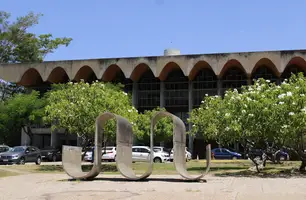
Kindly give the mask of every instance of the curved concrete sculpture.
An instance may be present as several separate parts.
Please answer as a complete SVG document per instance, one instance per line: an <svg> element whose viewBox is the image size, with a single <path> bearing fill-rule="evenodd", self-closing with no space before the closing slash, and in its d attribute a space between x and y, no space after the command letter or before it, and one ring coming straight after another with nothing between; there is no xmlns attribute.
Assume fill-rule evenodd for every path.
<svg viewBox="0 0 306 200"><path fill-rule="evenodd" d="M173 160L175 167L178 173L183 177L188 180L198 180L205 176L208 172L210 170L211 156L211 152L210 145L207 145L206 150L206 157L207 159L206 164L206 168L205 172L202 172L201 175L195 176L191 176L188 172L186 168L186 157L185 153L186 141L186 133L185 126L182 120L176 116L168 112L160 111L154 115L151 121L151 141L152 143L154 132L154 127L158 121L162 118L167 117L171 117L173 122L173 151L174 155Z"/></svg>
<svg viewBox="0 0 306 200"><path fill-rule="evenodd" d="M105 113L99 116L97 122L98 123L102 123L115 118L117 123L116 138L116 163L118 171L126 178L130 180L141 180L146 178L150 176L152 172L153 166L153 155L152 157L150 153L150 162L147 171L143 174L139 176L136 175L132 168L132 156L133 136L133 132L131 123L126 119L121 116L110 113ZM151 145L151 150L153 149L153 145Z"/></svg>
<svg viewBox="0 0 306 200"><path fill-rule="evenodd" d="M132 156L133 134L132 126L129 121L122 117L108 112L102 114L96 118L95 144L94 155L94 161L93 168L88 172L83 172L81 166L81 147L63 146L62 157L63 167L67 174L73 178L80 179L91 179L95 177L100 173L101 167L101 147L103 135L103 130L106 122L112 119L116 119L116 128L117 126L116 135L116 162L118 171L125 177L130 180L139 180L144 179L150 176L152 172L153 160L153 156L150 155L150 163L147 171L143 175L137 176L132 169ZM153 145L151 145L151 149L153 149Z"/></svg>
<svg viewBox="0 0 306 200"><path fill-rule="evenodd" d="M101 170L101 149L102 143L100 131L99 123L96 122L95 140L94 157L94 163L92 169L88 172L83 172L81 162L82 164L82 147L68 146L63 145L62 152L62 162L64 171L71 177L77 179L87 179L87 180L95 178L100 172Z"/></svg>
<svg viewBox="0 0 306 200"><path fill-rule="evenodd" d="M207 154L206 171L197 176L192 176L187 172L186 165L185 149L186 143L186 132L184 123L181 119L170 113L161 111L154 115L151 121L150 142L151 153L150 154L150 160L148 168L144 174L137 176L132 169L132 156L133 134L132 126L127 119L115 114L107 112L100 115L96 118L95 145L94 154L94 163L92 169L88 172L83 172L81 165L81 157L82 149L81 147L67 146L63 146L62 157L63 167L66 173L73 178L78 179L92 179L100 173L101 169L101 150L104 126L108 120L115 119L116 121L116 160L117 168L123 176L130 180L139 180L147 178L152 174L153 166L153 142L154 128L159 119L166 117L171 117L174 125L173 135L174 155L174 164L179 174L187 180L199 180L206 174L207 174L210 168L210 161L211 156L210 145L207 146Z"/></svg>

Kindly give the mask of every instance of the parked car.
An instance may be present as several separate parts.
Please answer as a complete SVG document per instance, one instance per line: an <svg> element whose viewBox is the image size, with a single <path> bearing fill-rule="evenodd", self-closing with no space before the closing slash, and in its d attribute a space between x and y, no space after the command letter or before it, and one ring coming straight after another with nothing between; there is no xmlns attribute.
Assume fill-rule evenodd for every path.
<svg viewBox="0 0 306 200"><path fill-rule="evenodd" d="M151 151L149 147L145 146L133 146L132 149L132 158L133 162L148 162L150 158ZM158 163L169 161L169 153L167 152L157 150L161 147L155 147L155 152L153 149L153 162Z"/></svg>
<svg viewBox="0 0 306 200"><path fill-rule="evenodd" d="M111 146L104 148L103 146L101 149L102 156L101 159L104 160L111 161L115 161L116 157L116 147L112 146ZM84 153L84 161L92 162L93 160L93 147L91 147L87 149L86 154L84 151L83 155Z"/></svg>
<svg viewBox="0 0 306 200"><path fill-rule="evenodd" d="M62 157L62 154L60 149L51 147L47 147L42 149L41 150L41 156L42 160L53 161L51 162L61 161Z"/></svg>
<svg viewBox="0 0 306 200"><path fill-rule="evenodd" d="M6 145L0 145L0 153L6 152L12 149L12 148Z"/></svg>
<svg viewBox="0 0 306 200"><path fill-rule="evenodd" d="M82 160L87 161L92 161L92 152L94 147L89 146L91 147L86 147L82 149Z"/></svg>
<svg viewBox="0 0 306 200"><path fill-rule="evenodd" d="M110 146L108 147L103 147L102 150L102 160L113 161L117 160L116 159L116 147L114 146Z"/></svg>
<svg viewBox="0 0 306 200"><path fill-rule="evenodd" d="M215 148L211 150L212 154L212 157L216 159L241 159L242 157L243 156L239 153L232 151L229 150L225 148Z"/></svg>
<svg viewBox="0 0 306 200"><path fill-rule="evenodd" d="M13 147L10 151L3 153L0 154L0 163L3 164L24 164L27 162L34 162L38 165L42 164L41 163L41 154L40 150L36 147L32 146L15 146L17 147Z"/></svg>
<svg viewBox="0 0 306 200"><path fill-rule="evenodd" d="M252 158L262 160L263 150L261 149L251 148L253 149L250 149L247 155L248 158ZM284 151L280 150L276 155L276 161L285 161L290 159L290 157L288 153ZM268 160L271 156L271 153L268 153Z"/></svg>
<svg viewBox="0 0 306 200"><path fill-rule="evenodd" d="M192 158L192 154L189 152L187 147L185 148L186 162L187 162L191 160ZM174 153L173 148L170 153L170 160L172 163L173 159L173 151Z"/></svg>

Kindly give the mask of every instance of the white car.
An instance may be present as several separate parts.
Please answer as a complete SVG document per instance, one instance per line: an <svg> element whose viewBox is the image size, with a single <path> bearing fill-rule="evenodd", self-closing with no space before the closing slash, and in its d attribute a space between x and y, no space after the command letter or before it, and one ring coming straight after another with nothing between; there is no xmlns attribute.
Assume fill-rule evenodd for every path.
<svg viewBox="0 0 306 200"><path fill-rule="evenodd" d="M188 151L187 147L185 147L185 151L186 159L187 162L192 159L192 154ZM172 148L170 155L170 161L173 161L173 150Z"/></svg>
<svg viewBox="0 0 306 200"><path fill-rule="evenodd" d="M105 147L107 148L102 147L101 151L102 155L101 159L104 160L111 161L115 161L116 159L116 147ZM88 161L91 162L92 160L92 148L88 148L86 154L85 152L81 153L84 154L84 161Z"/></svg>
<svg viewBox="0 0 306 200"><path fill-rule="evenodd" d="M133 146L132 149L132 158L133 162L149 162L150 156L150 148L146 146ZM165 152L162 150L160 151L159 147L154 147L153 150L153 162L158 163L169 161L169 153Z"/></svg>
<svg viewBox="0 0 306 200"><path fill-rule="evenodd" d="M116 147L112 146L110 148L110 146L105 148L103 146L102 149L102 160L113 161L117 160L116 159Z"/></svg>

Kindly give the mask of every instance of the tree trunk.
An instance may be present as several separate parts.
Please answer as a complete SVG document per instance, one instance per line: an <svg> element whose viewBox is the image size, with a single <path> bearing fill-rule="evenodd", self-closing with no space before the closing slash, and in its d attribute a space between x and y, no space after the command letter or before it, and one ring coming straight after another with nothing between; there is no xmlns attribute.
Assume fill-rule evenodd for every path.
<svg viewBox="0 0 306 200"><path fill-rule="evenodd" d="M303 160L299 169L300 172L303 173L306 171L305 169L306 167L306 160Z"/></svg>

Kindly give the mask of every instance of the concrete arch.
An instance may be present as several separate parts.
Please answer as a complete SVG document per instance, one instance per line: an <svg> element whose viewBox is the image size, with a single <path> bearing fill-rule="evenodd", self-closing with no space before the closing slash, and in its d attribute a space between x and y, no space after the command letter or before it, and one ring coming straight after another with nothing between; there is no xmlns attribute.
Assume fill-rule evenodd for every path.
<svg viewBox="0 0 306 200"><path fill-rule="evenodd" d="M247 77L247 73L245 69L239 61L235 59L231 59L226 62L218 76L218 77L223 78L227 71L232 68L234 67L239 68Z"/></svg>
<svg viewBox="0 0 306 200"><path fill-rule="evenodd" d="M264 66L266 67L273 72L273 73L276 77L280 77L280 73L274 63L268 58L261 58L255 65L252 70L251 75L253 76L254 73L260 68Z"/></svg>
<svg viewBox="0 0 306 200"><path fill-rule="evenodd" d="M288 77L288 75L292 73L294 73L303 72L305 75L306 71L306 63L305 59L299 56L298 56L291 58L291 59L287 64L284 70L281 75L283 77L289 78Z"/></svg>
<svg viewBox="0 0 306 200"><path fill-rule="evenodd" d="M64 83L69 81L69 79L68 75L65 70L65 69L61 67L58 67L54 68L48 76L47 81L53 83Z"/></svg>
<svg viewBox="0 0 306 200"><path fill-rule="evenodd" d="M184 75L183 69L175 62L171 62L173 61L169 62L163 67L163 68L158 77L161 81L162 81L166 80L170 72L174 71L172 70L177 70L177 69L181 70Z"/></svg>
<svg viewBox="0 0 306 200"><path fill-rule="evenodd" d="M123 71L118 65L114 64L113 64L108 67L107 68L104 72L102 76L102 80L106 82L110 82L115 80L118 76L122 76L122 73L125 79L126 77Z"/></svg>
<svg viewBox="0 0 306 200"><path fill-rule="evenodd" d="M165 117L169 117L172 119L173 123L173 154L174 152L173 160L176 170L182 177L188 180L199 180L205 176L209 172L211 163L211 152L210 145L207 145L206 150L206 170L201 172L201 174L196 176L193 176L187 171L186 166L185 148L186 146L186 128L184 122L178 117L168 112L161 111L154 114L154 115L151 120L151 130L150 128L151 134L150 132L151 140L151 146L153 146L154 126L155 128L155 126L159 120Z"/></svg>
<svg viewBox="0 0 306 200"><path fill-rule="evenodd" d="M145 72L150 70L153 74L154 74L152 70L148 65L144 63L141 63L137 65L134 69L131 74L130 79L134 81L138 81Z"/></svg>
<svg viewBox="0 0 306 200"><path fill-rule="evenodd" d="M21 78L18 82L17 84L24 86L32 86L37 85L43 83L43 81L42 77L38 71L34 68L31 68L29 69L23 73L22 77Z"/></svg>
<svg viewBox="0 0 306 200"><path fill-rule="evenodd" d="M86 65L82 67L77 71L77 72L73 80L78 81L80 81L82 79L86 82L90 82L98 79L97 78L97 77L95 73L92 68Z"/></svg>
<svg viewBox="0 0 306 200"><path fill-rule="evenodd" d="M202 69L207 69L211 70L215 75L215 73L211 66L205 61L198 61L193 67L189 73L188 78L190 79L188 80L193 80Z"/></svg>

